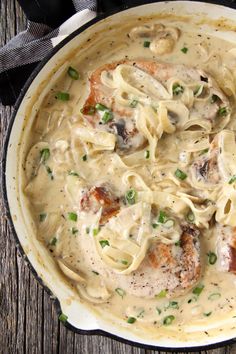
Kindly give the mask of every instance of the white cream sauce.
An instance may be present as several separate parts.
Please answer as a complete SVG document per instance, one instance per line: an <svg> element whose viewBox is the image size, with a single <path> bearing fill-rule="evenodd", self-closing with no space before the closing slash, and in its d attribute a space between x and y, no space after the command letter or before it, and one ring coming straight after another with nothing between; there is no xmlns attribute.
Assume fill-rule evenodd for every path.
<svg viewBox="0 0 236 354"><path fill-rule="evenodd" d="M32 129L32 147L40 142L45 144L34 147L28 155L26 165L27 176L25 192L31 204L31 214L37 228L37 236L51 252L52 257L61 259L82 277L87 279L87 292L91 298L99 299L101 294L107 291L110 296L106 301L92 302L88 305L98 312L100 316L106 317L115 316L120 325L133 327L140 334L144 329L150 336L157 337L164 333L174 336L180 332L194 331L195 327L202 332L219 320L229 319L236 315L236 275L220 271L219 259L214 265L209 264L208 252L217 253L216 237L213 222L208 230L201 227L201 249L202 277L195 286L205 285L200 295L195 295L191 287L186 294L172 297L137 297L129 293L124 276L105 265L98 254L94 240L94 232L98 227L97 213L81 211L79 205L82 193L88 186L110 184L116 195L121 198L127 191L127 185L121 181L125 168L120 166L119 156L98 146L92 149L90 144L81 144L80 137L76 136L76 128L79 132L82 116L80 111L89 93L89 85L88 78L95 69L104 64L125 59L130 60L146 59L154 61L195 66L212 75L229 100L232 113L229 128L235 129L235 94L236 76L232 77L232 67L235 76L236 58L236 49L235 45L191 28L189 24L176 21L174 26L180 29L180 36L175 42L173 50L163 55L157 55L143 44L149 38L128 38L128 34L134 25L125 27L113 40L109 36L87 45L86 54L78 52L69 62L64 73L43 102ZM158 160L152 164L144 160L141 165L131 168L142 177L148 187L155 190L158 181L174 174L178 167L189 175L191 163L198 156L200 152L187 152L176 134L164 134L157 142ZM210 190L194 189L191 182L185 189L204 199L209 198ZM81 77L75 81L66 73L68 66L75 67ZM70 98L67 102L54 98L57 91L69 93ZM40 156L42 148L49 149L51 155L44 160ZM168 27L174 24L162 19L161 21L153 20L149 23L161 23ZM163 323L168 316L175 316L170 326ZM136 318L136 323L126 324L129 317ZM76 294L77 282L71 282ZM131 181L130 186L138 190L140 189ZM230 80L222 82L222 74ZM83 292L83 282L79 289L79 293ZM68 175L68 171L73 171L75 175ZM169 215L176 216L168 208ZM200 115L196 107L196 116ZM136 26L143 22L138 20ZM158 165L164 167L156 169ZM127 207L123 203L121 208ZM180 182L180 190L183 182Z"/></svg>

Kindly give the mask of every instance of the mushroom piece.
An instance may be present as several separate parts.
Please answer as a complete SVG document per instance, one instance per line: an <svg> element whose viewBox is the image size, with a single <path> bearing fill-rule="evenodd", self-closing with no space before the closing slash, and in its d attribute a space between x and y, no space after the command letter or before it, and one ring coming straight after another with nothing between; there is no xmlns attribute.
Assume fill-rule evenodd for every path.
<svg viewBox="0 0 236 354"><path fill-rule="evenodd" d="M155 24L151 26L141 26L135 27L130 31L129 36L129 37L133 39L142 38L153 38L156 36L157 32L162 31L164 30L165 26L161 24Z"/></svg>
<svg viewBox="0 0 236 354"><path fill-rule="evenodd" d="M153 40L150 45L150 50L154 53L158 55L162 55L170 53L173 49L175 44L175 41L171 38L173 37L168 37L164 38L158 38Z"/></svg>
<svg viewBox="0 0 236 354"><path fill-rule="evenodd" d="M85 282L86 280L75 271L71 266L72 265L68 265L66 261L61 259L57 259L58 264L62 272L70 279L76 282Z"/></svg>

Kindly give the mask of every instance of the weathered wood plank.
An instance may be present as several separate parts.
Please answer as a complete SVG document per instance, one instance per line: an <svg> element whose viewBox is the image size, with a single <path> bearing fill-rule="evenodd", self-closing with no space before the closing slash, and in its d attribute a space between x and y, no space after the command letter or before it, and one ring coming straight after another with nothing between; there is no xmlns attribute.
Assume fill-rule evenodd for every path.
<svg viewBox="0 0 236 354"><path fill-rule="evenodd" d="M131 354L153 354L158 352L134 348L128 345L100 336L79 335L72 332L65 328L58 320L56 312L52 301L48 295L37 282L25 263L23 259L16 248L14 239L9 229L4 213L2 201L0 197L0 353L7 354L13 354L17 353L28 354L39 354L43 353L48 354L74 354L118 354L122 353ZM26 28L26 20L18 4L15 0L0 0L0 47L8 41L15 35ZM3 139L12 109L8 107L0 106L0 148L2 152ZM208 354L232 354L236 353L236 345L224 348L201 352ZM161 354L168 353L166 352L160 352Z"/></svg>

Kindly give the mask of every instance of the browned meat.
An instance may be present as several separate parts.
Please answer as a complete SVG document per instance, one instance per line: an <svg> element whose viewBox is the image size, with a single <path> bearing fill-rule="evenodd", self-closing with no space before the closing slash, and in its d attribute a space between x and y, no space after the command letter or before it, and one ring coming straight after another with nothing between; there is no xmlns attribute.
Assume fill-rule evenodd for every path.
<svg viewBox="0 0 236 354"><path fill-rule="evenodd" d="M102 207L102 215L100 221L101 225L106 223L110 218L118 213L120 208L119 199L114 196L106 187L102 186L96 187L96 186L89 189L89 190L85 192L80 202L80 206L81 210L89 212L90 211L94 212L94 213L98 212L101 207Z"/></svg>
<svg viewBox="0 0 236 354"><path fill-rule="evenodd" d="M236 274L236 229L235 227L225 226L218 224L217 224L216 228L217 246L218 266L221 271L230 272Z"/></svg>

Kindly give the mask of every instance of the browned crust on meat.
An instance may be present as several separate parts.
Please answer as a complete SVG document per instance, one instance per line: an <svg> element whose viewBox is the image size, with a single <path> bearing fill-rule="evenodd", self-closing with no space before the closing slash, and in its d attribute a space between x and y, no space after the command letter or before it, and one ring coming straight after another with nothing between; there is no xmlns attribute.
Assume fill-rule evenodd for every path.
<svg viewBox="0 0 236 354"><path fill-rule="evenodd" d="M105 187L101 186L99 187L92 187L89 191L85 193L81 200L80 204L81 210L90 211L92 210L95 214L102 206L102 213L101 217L100 222L101 225L106 223L111 217L116 215L119 211L120 210L119 199L114 197Z"/></svg>
<svg viewBox="0 0 236 354"><path fill-rule="evenodd" d="M182 250L182 253L179 259L173 255L172 248L175 246L162 243L156 243L154 247L149 251L148 256L148 261L152 268L157 269L164 268L169 271L176 274L179 279L179 283L180 287L184 289L188 288L192 286L199 280L201 273L200 253L199 244L199 230L188 227L184 227L183 232L180 239L180 246Z"/></svg>

